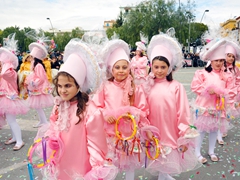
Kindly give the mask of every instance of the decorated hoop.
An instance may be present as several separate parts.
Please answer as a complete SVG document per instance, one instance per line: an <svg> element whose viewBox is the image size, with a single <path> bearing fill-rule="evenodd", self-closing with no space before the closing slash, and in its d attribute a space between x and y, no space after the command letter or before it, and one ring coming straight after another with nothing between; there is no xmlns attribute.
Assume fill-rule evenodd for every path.
<svg viewBox="0 0 240 180"><path fill-rule="evenodd" d="M130 140L134 138L137 132L137 125L133 115L132 115L129 113L119 116L117 120L116 119L115 128L115 134L118 139L121 140L125 141ZM133 125L133 129L132 134L128 137L123 138L122 135L122 133L118 130L118 126L120 122L120 120L124 118L125 117L126 117L130 118Z"/></svg>
<svg viewBox="0 0 240 180"><path fill-rule="evenodd" d="M151 155L150 150L150 146L153 145L149 142L151 141L146 141L145 147L146 145L146 151L145 151L148 158L152 160L154 160L158 158L161 153L161 147L160 147L158 138L154 137L153 136L153 140L155 145L155 152L156 152L154 157Z"/></svg>
<svg viewBox="0 0 240 180"><path fill-rule="evenodd" d="M56 153L56 150L54 150L52 151L50 156L48 160L46 157L46 141L49 140L49 137L43 138L45 137L41 138L40 138L35 141L30 147L27 154L27 158L28 162L32 165L33 168L41 168L45 166L51 162L54 157ZM42 143L43 151L43 161L45 162L37 164L33 164L32 159L32 157L33 153L37 147L40 143Z"/></svg>

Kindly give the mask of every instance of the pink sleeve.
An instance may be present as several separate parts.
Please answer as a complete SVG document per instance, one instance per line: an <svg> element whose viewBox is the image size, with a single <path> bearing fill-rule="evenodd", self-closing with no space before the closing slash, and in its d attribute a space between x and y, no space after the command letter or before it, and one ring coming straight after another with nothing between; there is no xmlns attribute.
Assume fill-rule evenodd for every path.
<svg viewBox="0 0 240 180"><path fill-rule="evenodd" d="M95 105L96 107L103 108L105 107L105 103L103 102L105 102L104 87L105 87L103 83L100 88L94 95L92 99L92 101Z"/></svg>
<svg viewBox="0 0 240 180"><path fill-rule="evenodd" d="M197 70L195 73L195 74L191 83L191 90L197 94L198 95L200 95L205 89L204 84L205 78L203 73L202 71L204 70Z"/></svg>
<svg viewBox="0 0 240 180"><path fill-rule="evenodd" d="M100 166L103 165L107 151L107 145L106 138L103 126L103 119L102 115L98 109L94 114L89 116L86 123L87 139L87 146L90 156L90 163L92 167Z"/></svg>
<svg viewBox="0 0 240 180"><path fill-rule="evenodd" d="M139 68L146 68L147 66L148 60L146 56L143 56L141 59L141 63L139 64Z"/></svg>
<svg viewBox="0 0 240 180"><path fill-rule="evenodd" d="M9 81L13 79L17 74L15 70L13 69L13 65L10 63L7 63L3 64L1 73L1 77L7 81Z"/></svg>
<svg viewBox="0 0 240 180"><path fill-rule="evenodd" d="M34 69L34 73L35 75L33 81L34 86L38 86L42 84L44 81L43 79L45 79L42 77L46 76L46 73L42 65L38 64L37 64Z"/></svg>
<svg viewBox="0 0 240 180"><path fill-rule="evenodd" d="M236 84L235 83L235 79L231 76L232 77L228 77L226 83L226 91L227 99L227 103L231 103L230 104L234 103L234 100L237 94L237 88L238 88Z"/></svg>
<svg viewBox="0 0 240 180"><path fill-rule="evenodd" d="M142 86L138 85L140 86L136 86L135 94L135 98L134 105L137 109L141 110L140 127L142 127L146 125L150 125L150 123L148 119L147 118L148 114L149 116L149 108L146 98L145 94L143 90Z"/></svg>
<svg viewBox="0 0 240 180"><path fill-rule="evenodd" d="M180 131L180 136L183 136L188 128L191 122L190 108L189 105L188 100L185 89L184 88L182 84L179 84L176 89L176 103L177 115L177 119L178 127Z"/></svg>

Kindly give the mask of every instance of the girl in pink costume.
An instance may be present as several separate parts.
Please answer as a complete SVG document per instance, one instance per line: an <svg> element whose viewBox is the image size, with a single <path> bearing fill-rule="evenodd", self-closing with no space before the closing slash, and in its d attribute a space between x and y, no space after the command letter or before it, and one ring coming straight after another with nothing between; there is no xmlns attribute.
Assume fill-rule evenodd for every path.
<svg viewBox="0 0 240 180"><path fill-rule="evenodd" d="M4 113L0 114L0 131L5 124L6 126L6 122L4 114L2 114ZM0 74L2 70L2 64L0 60ZM0 78L0 85L1 83L1 76Z"/></svg>
<svg viewBox="0 0 240 180"><path fill-rule="evenodd" d="M235 65L236 60L240 60L240 49L238 45L232 41L228 40L226 40L226 45L225 52L226 58L225 65L227 68L227 72L231 74L232 76L233 83L235 84L236 92L240 84L240 73L239 69ZM240 98L238 97L232 96L228 98L228 102L226 110L227 112L227 118L230 120L234 119L238 117L239 117L239 112L236 110L239 109L238 104ZM219 132L221 131L219 129L217 138L219 144L224 144L222 137L226 137L227 135L227 133L223 134ZM230 126L232 126L231 123Z"/></svg>
<svg viewBox="0 0 240 180"><path fill-rule="evenodd" d="M216 142L218 128L221 133L226 132L229 124L226 118L226 101L229 97L230 100L235 95L234 88L234 84L231 75L228 73L224 72L225 48L226 40L213 40L206 46L205 50L200 55L202 60L209 60L207 65L205 69L196 71L192 81L191 86L192 91L196 93L197 97L195 102L196 106L196 116L195 125L200 133L200 135L197 139L196 144L196 155L201 163L206 163L208 160L201 155L201 146L206 132L209 133L209 145L208 154L212 162L216 162L220 159L215 155L214 150Z"/></svg>
<svg viewBox="0 0 240 180"><path fill-rule="evenodd" d="M147 106L145 95L141 87L134 85L132 76L130 75L129 48L125 41L117 39L115 39L108 42L104 47L102 51L102 58L105 62L107 70L108 80L102 84L102 86L94 96L92 100L96 105L102 109L104 120L104 127L106 132L108 145L108 153L107 158L122 171L126 171L126 179L130 180L134 180L134 170L141 167L143 164L139 138L139 130L144 126L150 124L146 118L148 114L148 104ZM115 123L120 115L127 116L127 114L133 115L136 122L137 128L136 136L129 141L117 141L119 140L116 136L115 127L114 129ZM132 127L131 121L125 122L121 121L118 125L120 132L127 136L130 136L136 127Z"/></svg>
<svg viewBox="0 0 240 180"><path fill-rule="evenodd" d="M195 169L201 166L194 153L194 139L198 134L191 124L190 111L187 96L183 85L172 79L172 72L175 71L182 66L183 61L181 48L178 42L173 38L165 34L153 36L149 44L147 52L151 63L152 71L149 75L145 84L144 85L147 96L147 101L149 105L149 114L148 118L151 124L152 125L158 128L159 132L160 140L162 147L162 154L157 159L150 162L147 167L147 170L154 175L158 175L158 180L175 179L171 176Z"/></svg>
<svg viewBox="0 0 240 180"><path fill-rule="evenodd" d="M56 150L57 154L54 159L53 162L42 170L45 179L70 180L74 179L85 180L111 180L115 178L118 172L116 167L112 166L104 166L105 160L105 156L107 152L107 146L106 139L103 127L103 123L100 111L97 110L95 105L90 102L89 99L88 93L96 89L100 79L100 73L98 65L94 55L88 46L87 46L78 39L73 39L65 46L64 63L61 67L54 81L58 95L55 100L55 104L50 119L50 125L43 126L39 129L38 138L43 134L50 137L49 146L51 150Z"/></svg>
<svg viewBox="0 0 240 180"><path fill-rule="evenodd" d="M45 47L43 42L39 40L38 42L34 42L29 45L32 67L32 74L28 75L25 82L28 90L28 98L27 100L30 107L31 108L36 109L37 112L40 120L38 124L33 127L39 127L44 124L47 123L47 119L45 114L43 110L43 108L50 107L53 105L53 100L51 84L48 81L45 67L42 61L47 55L47 51Z"/></svg>
<svg viewBox="0 0 240 180"><path fill-rule="evenodd" d="M144 55L143 54L144 51L146 51L146 47L144 43L139 41L140 42L136 42L137 49L136 50L136 55L132 58L131 63L131 71L134 77L134 80L135 84L142 84L144 82L148 72L147 73L148 60L146 56Z"/></svg>
<svg viewBox="0 0 240 180"><path fill-rule="evenodd" d="M4 143L7 145L15 143L13 150L17 150L21 149L24 145L22 138L21 130L17 122L16 121L16 115L21 114L25 114L27 113L29 109L25 103L24 100L19 97L19 94L17 82L17 74L15 70L17 68L18 64L18 59L16 55L14 53L16 52L17 48L17 41L14 40L15 36L15 34L10 34L6 40L5 38L5 46L0 48L0 58L2 69L1 67L0 80L0 114L5 116L6 120L10 127L12 132L12 137Z"/></svg>

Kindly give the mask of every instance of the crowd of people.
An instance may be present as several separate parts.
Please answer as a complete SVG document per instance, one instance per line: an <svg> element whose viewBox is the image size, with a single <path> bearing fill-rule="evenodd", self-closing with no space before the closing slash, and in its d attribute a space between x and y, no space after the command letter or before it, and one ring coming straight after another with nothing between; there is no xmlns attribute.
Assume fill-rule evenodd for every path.
<svg viewBox="0 0 240 180"><path fill-rule="evenodd" d="M141 40L136 43L136 51L134 55L130 53L129 45L125 41L116 38L109 40L98 46L98 51L92 49L93 46L79 39L72 39L66 46L63 53L49 54L43 42L39 41L29 44L29 52L23 55L21 66L16 55L17 45L13 35L7 39L0 51L0 125L4 126L6 121L11 129L12 137L6 141L4 145L15 144L13 151L20 150L25 144L22 138L21 130L16 120L16 115L25 114L31 109L36 109L40 122L33 127L39 128L35 138L46 143L34 143L39 145L37 154L44 159L46 164L40 168L44 179L72 180L76 179L93 180L114 180L119 172L126 172L126 180L134 180L134 171L145 166L146 170L152 174L158 176L158 180L173 180L174 176L200 167L208 160L200 154L204 136L208 132L209 142L208 154L212 162L218 162L219 158L214 151L216 143L224 144L223 138L231 127L231 120L239 116L240 100L238 93L240 83L239 69L235 64L240 58L240 46L228 39L213 40L203 48L200 58L207 63L204 68L196 71L191 84L191 89L197 96L194 103L189 103L184 86L173 78L173 73L183 66L184 60L181 46L175 38L167 34L159 34L152 37L148 45ZM50 117L46 117L43 108L53 107ZM29 173L30 179L34 179L33 174ZM52 67L58 71L51 71ZM46 162L46 157L50 158ZM30 162L29 167L33 166Z"/></svg>

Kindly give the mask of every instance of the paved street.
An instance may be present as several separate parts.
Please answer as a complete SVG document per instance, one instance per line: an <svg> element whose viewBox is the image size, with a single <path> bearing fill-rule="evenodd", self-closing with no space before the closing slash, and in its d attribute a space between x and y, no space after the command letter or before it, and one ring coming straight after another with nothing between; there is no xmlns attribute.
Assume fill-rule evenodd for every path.
<svg viewBox="0 0 240 180"><path fill-rule="evenodd" d="M187 172L173 178L177 180L217 180L221 179L234 180L240 180L240 133L239 129L240 125L238 120L233 121L234 128L230 130L228 136L224 139L226 143L222 146L217 144L215 151L221 160L217 163L212 163L207 154L207 146L208 142L205 141L209 138L205 138L204 143L204 147L202 153L208 160L208 163L200 168L194 171ZM21 127L24 141L26 144L21 150L16 152L12 151L13 145L4 146L4 141L10 138L10 130L8 126L1 130L0 131L0 180L28 180L29 178L27 168L26 155L28 149L33 142L33 138L34 138L38 129L31 127L37 123L37 115L35 111L30 111L27 115L23 116L18 116L17 119ZM174 79L175 79L182 83L186 89L188 95L189 101L196 96L190 91L190 85L193 75L197 68L188 67L190 68L184 68L180 70L174 75ZM146 172L144 168L136 171L135 178L137 180L156 180L157 177L152 176ZM37 169L35 169L35 179L41 179L41 176ZM117 180L121 180L125 178L124 172L118 175ZM51 108L45 110L48 117L50 113Z"/></svg>

